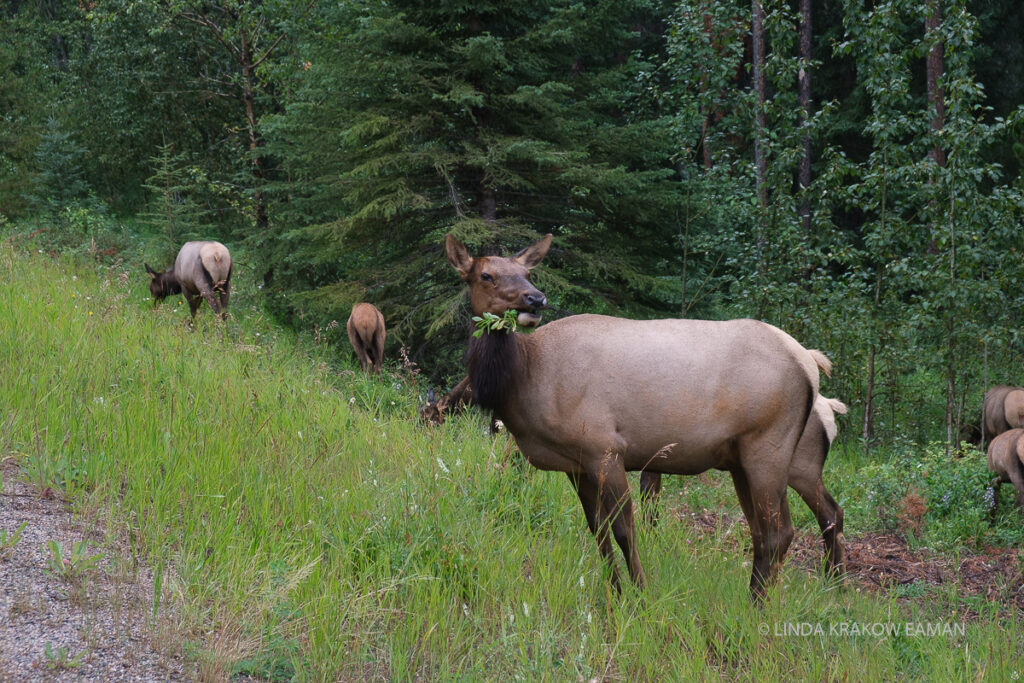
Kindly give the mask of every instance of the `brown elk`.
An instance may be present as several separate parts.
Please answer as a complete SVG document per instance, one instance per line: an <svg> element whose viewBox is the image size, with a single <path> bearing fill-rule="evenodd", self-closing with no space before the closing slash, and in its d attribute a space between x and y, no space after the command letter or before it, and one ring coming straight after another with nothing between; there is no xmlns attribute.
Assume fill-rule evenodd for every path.
<svg viewBox="0 0 1024 683"><path fill-rule="evenodd" d="M992 515L995 515L1001 484L1009 482L1014 486L1016 502L1019 507L1024 508L1024 428L1015 428L1003 432L994 438L989 445L987 451L988 468L997 476L992 482L994 493Z"/></svg>
<svg viewBox="0 0 1024 683"><path fill-rule="evenodd" d="M645 578L639 555L626 470L644 470L665 474L697 474L713 468L729 471L753 539L752 598L761 600L794 535L785 493L795 452L818 392L819 370L811 353L783 331L760 321L632 320L590 314L562 318L527 334L490 333L470 341L466 357L474 401L498 415L529 462L539 469L565 472L576 491L601 553L610 566L612 585L621 586L610 539L618 543L634 583L643 587ZM553 240L550 234L511 257L472 257L462 243L449 234L445 242L446 257L469 287L471 308L476 316L516 311L519 326L536 327L547 299L529 280L530 271L544 258Z"/></svg>
<svg viewBox="0 0 1024 683"><path fill-rule="evenodd" d="M368 303L359 303L354 306L346 325L348 336L358 358L361 367L364 371L369 370L374 374L379 373L382 366L386 333L384 318L381 312L374 306Z"/></svg>
<svg viewBox="0 0 1024 683"><path fill-rule="evenodd" d="M419 412L421 420L430 425L436 426L444 423L448 418L458 414L470 406L475 404L468 375L462 379L446 394L438 399L433 389L428 390L427 404L421 408ZM490 433L494 435L500 431L500 426L498 420L492 413L489 424Z"/></svg>
<svg viewBox="0 0 1024 683"><path fill-rule="evenodd" d="M193 320L204 298L221 319L226 318L230 292L230 283L233 267L232 259L228 250L223 244L215 241L191 241L184 244L179 251L172 267L165 272L155 272L148 264L144 264L150 279L149 286L155 306L167 296L183 294L188 302Z"/></svg>
<svg viewBox="0 0 1024 683"><path fill-rule="evenodd" d="M982 419L982 445L1007 430L1024 427L1024 389L1012 386L1000 385L990 389L986 392L983 400Z"/></svg>
<svg viewBox="0 0 1024 683"><path fill-rule="evenodd" d="M798 443L789 468L788 485L799 494L815 516L822 534L825 551L826 572L833 576L841 575L844 570L844 555L840 537L843 529L843 512L824 486L822 474L825 460L832 442L837 434L835 414L846 414L847 406L841 401L819 395L815 399L813 409ZM645 505L648 523L657 524L656 506L661 487L661 473L644 470L640 476L640 496ZM830 368L830 362L815 357L816 364L827 374Z"/></svg>
<svg viewBox="0 0 1024 683"><path fill-rule="evenodd" d="M468 376L459 381L447 394L437 399L433 389L428 391L427 404L420 409L420 418L425 422L431 425L439 425L444 423L449 416L457 414L472 403L472 393Z"/></svg>

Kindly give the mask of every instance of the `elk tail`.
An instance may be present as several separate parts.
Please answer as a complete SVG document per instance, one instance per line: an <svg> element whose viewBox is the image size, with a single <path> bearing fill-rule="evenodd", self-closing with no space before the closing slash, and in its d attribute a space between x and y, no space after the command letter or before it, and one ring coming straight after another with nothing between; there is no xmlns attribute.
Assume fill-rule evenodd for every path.
<svg viewBox="0 0 1024 683"><path fill-rule="evenodd" d="M827 377L831 377L832 368L833 366L831 360L821 351L814 349L809 349L808 351L820 371Z"/></svg>

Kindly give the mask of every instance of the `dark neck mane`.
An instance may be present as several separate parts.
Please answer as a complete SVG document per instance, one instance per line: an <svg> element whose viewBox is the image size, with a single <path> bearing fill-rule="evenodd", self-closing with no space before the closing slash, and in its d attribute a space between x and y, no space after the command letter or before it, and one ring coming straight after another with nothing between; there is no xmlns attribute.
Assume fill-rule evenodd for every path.
<svg viewBox="0 0 1024 683"><path fill-rule="evenodd" d="M473 400L483 408L498 412L502 409L507 398L514 389L522 360L522 353L516 334L494 333L470 339L466 354L467 369L472 389Z"/></svg>

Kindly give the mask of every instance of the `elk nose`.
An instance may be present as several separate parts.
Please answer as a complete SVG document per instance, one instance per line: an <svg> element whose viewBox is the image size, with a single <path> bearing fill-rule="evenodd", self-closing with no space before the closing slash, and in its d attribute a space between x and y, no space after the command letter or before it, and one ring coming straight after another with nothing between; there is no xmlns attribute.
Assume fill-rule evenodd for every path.
<svg viewBox="0 0 1024 683"><path fill-rule="evenodd" d="M542 293L538 292L536 294L532 293L526 294L524 298L527 305L529 307L533 310L537 310L546 306L546 298Z"/></svg>

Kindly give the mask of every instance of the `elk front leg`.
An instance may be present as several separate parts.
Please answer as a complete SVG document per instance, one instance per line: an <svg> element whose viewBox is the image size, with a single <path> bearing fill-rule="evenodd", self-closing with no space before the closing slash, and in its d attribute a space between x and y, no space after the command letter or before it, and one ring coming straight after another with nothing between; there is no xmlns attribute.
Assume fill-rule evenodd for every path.
<svg viewBox="0 0 1024 683"><path fill-rule="evenodd" d="M596 483L589 478L585 473L569 472L568 477L576 492L583 508L589 529L596 539L600 551L611 571L611 582L616 591L621 591L621 582L617 568L615 564L615 559L611 544L606 516Z"/></svg>

